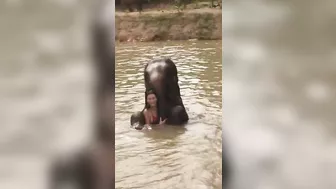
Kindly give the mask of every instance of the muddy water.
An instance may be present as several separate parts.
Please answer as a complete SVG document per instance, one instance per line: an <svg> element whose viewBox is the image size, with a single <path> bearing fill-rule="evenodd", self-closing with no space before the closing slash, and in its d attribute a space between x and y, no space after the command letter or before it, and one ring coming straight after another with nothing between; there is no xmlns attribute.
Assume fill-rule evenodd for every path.
<svg viewBox="0 0 336 189"><path fill-rule="evenodd" d="M313 189L317 188L324 189L336 188L336 139L335 135L336 111L336 93L335 34L336 28L334 22L336 16L334 10L336 5L334 1L270 1L259 1L239 1L224 3L223 9L223 126L224 139L227 148L225 153L230 153L232 167L234 171L232 189L260 189L264 188L281 189Z"/></svg>
<svg viewBox="0 0 336 189"><path fill-rule="evenodd" d="M221 93L222 89L221 82L222 67L221 60L221 41L187 41L185 42L167 42L124 44L117 44L116 51L116 149L116 188L151 188L155 189L164 188L221 188L221 108L222 100ZM185 128L169 126L161 129L143 132L131 129L129 123L130 116L133 112L142 110L144 106L144 79L143 72L145 63L154 58L170 57L176 64L178 69L180 87L183 100L191 120Z"/></svg>
<svg viewBox="0 0 336 189"><path fill-rule="evenodd" d="M57 1L31 0L27 1L19 0L5 0L0 2L0 104L0 123L1 127L0 142L0 188L13 189L27 188L46 189L46 171L51 155L65 149L70 153L72 148L84 144L83 140L89 136L92 109L90 105L92 80L90 62L88 57L85 33L85 19L87 8L84 1Z"/></svg>

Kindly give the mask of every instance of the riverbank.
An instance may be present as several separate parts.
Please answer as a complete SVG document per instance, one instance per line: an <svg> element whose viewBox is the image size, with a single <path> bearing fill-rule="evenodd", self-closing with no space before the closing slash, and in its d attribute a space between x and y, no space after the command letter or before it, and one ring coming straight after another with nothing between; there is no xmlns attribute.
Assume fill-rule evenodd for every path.
<svg viewBox="0 0 336 189"><path fill-rule="evenodd" d="M153 41L176 40L187 40L191 39L206 40L218 40L222 38L222 14L221 9L209 8L203 8L199 9L192 9L179 12L177 10L149 11L145 11L140 14L137 12L116 12L115 16L116 22L115 28L116 30L116 41L121 42L127 42L140 41L144 42Z"/></svg>

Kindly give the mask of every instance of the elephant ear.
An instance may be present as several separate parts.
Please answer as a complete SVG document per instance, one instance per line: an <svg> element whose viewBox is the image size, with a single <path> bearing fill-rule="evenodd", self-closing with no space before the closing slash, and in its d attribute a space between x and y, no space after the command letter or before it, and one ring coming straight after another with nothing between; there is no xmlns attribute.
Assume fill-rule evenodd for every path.
<svg viewBox="0 0 336 189"><path fill-rule="evenodd" d="M173 80L174 78L174 82L178 83L178 77L176 76L174 76Z"/></svg>

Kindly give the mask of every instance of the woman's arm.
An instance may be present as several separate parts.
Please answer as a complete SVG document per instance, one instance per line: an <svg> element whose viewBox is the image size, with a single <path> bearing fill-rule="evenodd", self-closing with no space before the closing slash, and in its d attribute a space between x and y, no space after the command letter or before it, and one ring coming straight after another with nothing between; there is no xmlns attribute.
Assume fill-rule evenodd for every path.
<svg viewBox="0 0 336 189"><path fill-rule="evenodd" d="M143 129L147 129L151 130L152 129L150 125L150 118L149 114L147 110L144 110L145 124L143 128Z"/></svg>
<svg viewBox="0 0 336 189"><path fill-rule="evenodd" d="M150 124L150 117L149 119L148 111L145 109L143 113L145 118L145 124L148 125Z"/></svg>

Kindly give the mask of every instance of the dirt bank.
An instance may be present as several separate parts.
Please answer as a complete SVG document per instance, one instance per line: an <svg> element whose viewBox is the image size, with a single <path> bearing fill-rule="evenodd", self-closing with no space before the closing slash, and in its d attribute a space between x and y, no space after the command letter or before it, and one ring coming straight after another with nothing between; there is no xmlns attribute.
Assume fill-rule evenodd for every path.
<svg viewBox="0 0 336 189"><path fill-rule="evenodd" d="M147 11L140 14L137 12L128 13L122 12L117 12L115 16L116 20L116 41L122 42L139 41L149 41L172 40L186 40L190 39L209 40L214 40L221 39L222 27L222 16L221 9L207 8L201 8L203 9L186 10L182 12L177 12L176 10L154 11Z"/></svg>

